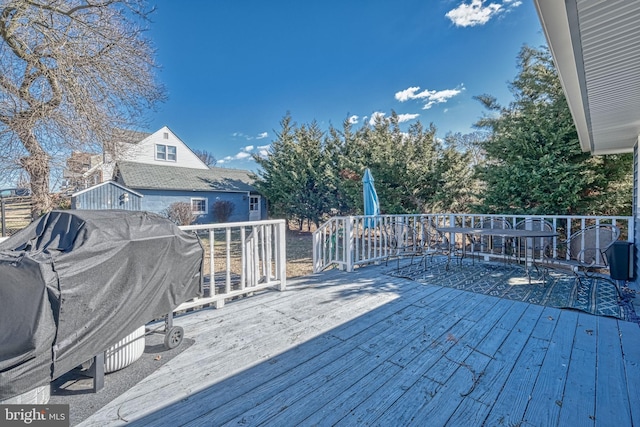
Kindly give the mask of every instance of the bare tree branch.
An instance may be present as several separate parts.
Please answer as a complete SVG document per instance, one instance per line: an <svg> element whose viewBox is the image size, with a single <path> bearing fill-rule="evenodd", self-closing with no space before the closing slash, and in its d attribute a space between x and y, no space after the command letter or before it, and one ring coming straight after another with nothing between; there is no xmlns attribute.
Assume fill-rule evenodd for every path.
<svg viewBox="0 0 640 427"><path fill-rule="evenodd" d="M32 193L37 199L34 215L50 210L49 177L51 166L71 151L107 144L115 128L135 128L143 125L140 121L148 109L164 99L164 89L156 80L156 66L152 44L143 36L151 9L147 7L144 0L0 0L0 161L4 167L19 165L30 175Z"/></svg>

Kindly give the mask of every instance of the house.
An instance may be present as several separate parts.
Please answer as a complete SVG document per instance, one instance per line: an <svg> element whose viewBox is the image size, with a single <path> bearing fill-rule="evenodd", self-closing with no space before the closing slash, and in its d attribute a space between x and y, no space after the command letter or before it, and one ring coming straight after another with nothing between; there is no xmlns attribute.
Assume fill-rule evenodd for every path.
<svg viewBox="0 0 640 427"><path fill-rule="evenodd" d="M106 148L101 160L86 168L81 178L92 184L101 184L112 179L120 188L96 185L90 188L78 186L72 197L72 204L78 208L85 208L89 205L96 206L112 206L116 208L121 204L114 199L118 192L139 202L140 209L161 214L174 202L187 202L192 208L192 212L197 215L196 223L206 223L217 222L213 207L216 202L223 201L230 202L233 206L233 212L227 221L241 221L267 219L266 202L254 188L250 171L224 168L210 168L183 142L166 126L151 134L129 133L122 131L120 137L112 144ZM79 154L75 154L80 164L86 159ZM137 136L140 140L133 142ZM86 156L89 160L94 157Z"/></svg>
<svg viewBox="0 0 640 427"><path fill-rule="evenodd" d="M99 167L102 163L103 156L99 154L94 154L74 151L67 160L65 169L63 171L63 181L61 187L62 192L71 193L75 191L84 189L104 181L102 171Z"/></svg>
<svg viewBox="0 0 640 427"><path fill-rule="evenodd" d="M234 207L232 214L228 220L232 222L241 221L266 219L266 207L262 198L254 189L249 171L223 168L212 168L200 169L124 161L118 161L113 181L142 195L141 210L160 213L174 202L185 202L191 205L193 214L199 215L195 223L208 223L217 222L213 210L216 201L230 201Z"/></svg>
<svg viewBox="0 0 640 427"><path fill-rule="evenodd" d="M634 164L633 212L635 235L633 240L637 248L640 241L640 212L638 205L640 192L638 150L640 131L640 44L640 1L563 0L534 0L542 26L556 66L577 130L582 150L596 155L601 154L633 152ZM640 265L636 252L635 265L637 272Z"/></svg>
<svg viewBox="0 0 640 427"><path fill-rule="evenodd" d="M146 134L144 138L134 143L116 143L113 157L108 163L116 163L119 161L130 161L138 163L176 167L182 167L196 169L208 169L207 165L179 138L166 126L151 134Z"/></svg>
<svg viewBox="0 0 640 427"><path fill-rule="evenodd" d="M113 138L113 142L104 145L102 154L97 154L75 151L71 155L66 162L66 166L63 171L63 178L61 186L61 191L71 194L78 191L86 189L94 185L111 180L116 159L123 158L135 158L136 146L139 142L143 141L152 134L128 130L116 129Z"/></svg>

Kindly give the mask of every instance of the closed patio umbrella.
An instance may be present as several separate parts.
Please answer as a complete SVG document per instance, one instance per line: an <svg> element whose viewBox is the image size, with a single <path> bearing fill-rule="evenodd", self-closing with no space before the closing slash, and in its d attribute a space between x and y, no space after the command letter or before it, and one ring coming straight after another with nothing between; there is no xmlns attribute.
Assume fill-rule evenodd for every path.
<svg viewBox="0 0 640 427"><path fill-rule="evenodd" d="M379 200L374 185L374 179L368 167L365 171L362 179L363 185L364 213L366 215L373 215L377 216L380 215L380 209ZM366 218L364 224L365 227L371 227L375 226L376 222L374 218Z"/></svg>

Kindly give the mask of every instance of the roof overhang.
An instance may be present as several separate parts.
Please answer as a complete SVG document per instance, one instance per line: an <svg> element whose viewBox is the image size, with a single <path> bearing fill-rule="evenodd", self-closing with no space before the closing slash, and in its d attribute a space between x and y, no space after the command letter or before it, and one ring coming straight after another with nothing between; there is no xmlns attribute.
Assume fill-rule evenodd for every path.
<svg viewBox="0 0 640 427"><path fill-rule="evenodd" d="M634 151L640 132L640 0L534 0L543 29L564 89L577 130L582 149L593 154L608 154Z"/></svg>

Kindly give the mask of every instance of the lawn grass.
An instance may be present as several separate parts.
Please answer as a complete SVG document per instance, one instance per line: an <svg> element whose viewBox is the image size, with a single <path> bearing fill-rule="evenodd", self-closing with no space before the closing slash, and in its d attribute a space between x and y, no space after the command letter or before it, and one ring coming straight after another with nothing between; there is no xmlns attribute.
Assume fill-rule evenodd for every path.
<svg viewBox="0 0 640 427"><path fill-rule="evenodd" d="M312 233L308 231L287 230L286 235L287 265L287 278L297 277L307 275L313 273L312 254Z"/></svg>
<svg viewBox="0 0 640 427"><path fill-rule="evenodd" d="M312 232L308 231L286 230L287 275L287 279L307 275L313 273L312 254ZM227 246L223 229L216 232L214 252L214 259L215 267L214 271L218 274L227 270ZM233 274L240 275L242 270L241 265L241 246L238 230L233 230L230 245L229 271ZM205 257L204 274L210 274L209 245L208 233L200 234L201 241L205 250Z"/></svg>

